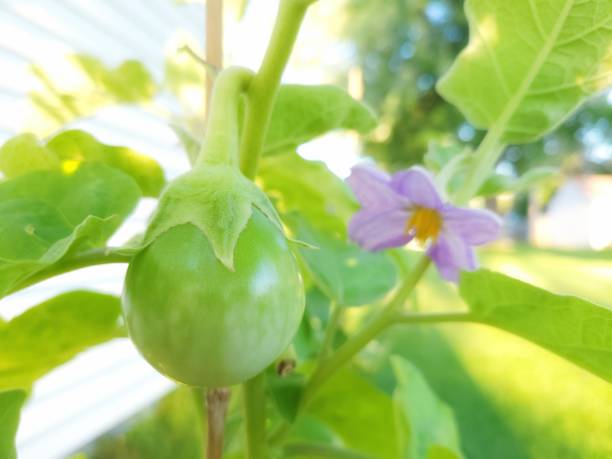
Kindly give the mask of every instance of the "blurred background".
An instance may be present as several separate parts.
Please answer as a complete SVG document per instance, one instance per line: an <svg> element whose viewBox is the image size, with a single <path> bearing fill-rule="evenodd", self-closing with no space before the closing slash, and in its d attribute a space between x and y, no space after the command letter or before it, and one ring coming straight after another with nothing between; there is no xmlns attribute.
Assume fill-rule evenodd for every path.
<svg viewBox="0 0 612 459"><path fill-rule="evenodd" d="M195 133L202 130L205 69L193 54L202 55L206 40L204 2L157 0L144 1L0 0L0 143L26 130L44 137L64 127L85 129L107 144L124 145L157 158L171 179L189 168L182 144L187 134L171 122L186 121ZM307 159L321 159L341 178L365 154L393 171L422 161L430 143L476 146L484 134L466 122L458 111L435 93L435 83L467 41L468 33L461 0L321 0L310 11L284 81L309 84L332 83L345 86L354 97L369 103L380 116L379 126L365 140L348 133L335 133L303 146L299 153ZM379 356L393 352L405 355L420 366L436 391L457 413L464 448L469 458L612 458L612 390L608 384L535 346L496 330L475 326L395 329L374 349L369 349L361 364L376 369L375 387L385 391L389 372ZM482 203L504 215L508 237L502 244L481 253L485 265L555 291L583 296L600 304L612 306L612 175L612 90L592 99L552 134L533 144L508 147L497 171L511 180L541 166L558 169L545 180L514 195L502 195ZM179 389L148 367L127 340L117 340L89 351L40 380L24 412L17 440L21 459L86 458L201 458L200 415L192 392ZM278 4L277 0L227 0L224 24L225 64L257 68L265 49ZM7 321L37 302L78 285L120 294L124 268L106 266L68 274L1 300L0 316ZM456 301L450 287L437 283L434 272L419 293L418 302L446 305ZM144 228L155 202L145 200L111 244L120 244Z"/></svg>

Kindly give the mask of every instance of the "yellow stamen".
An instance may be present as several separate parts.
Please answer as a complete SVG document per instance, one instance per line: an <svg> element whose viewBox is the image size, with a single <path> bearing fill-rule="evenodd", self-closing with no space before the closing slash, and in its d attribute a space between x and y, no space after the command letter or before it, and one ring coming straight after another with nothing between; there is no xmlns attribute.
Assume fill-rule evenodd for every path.
<svg viewBox="0 0 612 459"><path fill-rule="evenodd" d="M441 230L442 224L442 220L439 213L433 209L421 207L416 207L406 225L406 231L414 233L415 237L419 242L424 243L430 239L436 239Z"/></svg>

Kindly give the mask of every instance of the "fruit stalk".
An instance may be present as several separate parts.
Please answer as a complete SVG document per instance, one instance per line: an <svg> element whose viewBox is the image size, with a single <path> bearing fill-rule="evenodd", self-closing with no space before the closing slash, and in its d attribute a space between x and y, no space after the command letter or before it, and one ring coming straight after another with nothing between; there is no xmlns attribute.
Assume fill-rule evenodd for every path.
<svg viewBox="0 0 612 459"><path fill-rule="evenodd" d="M222 459L223 451L224 431L225 419L230 396L231 394L230 390L226 388L218 388L216 389L209 389L206 394L206 401L208 420L208 426L207 459Z"/></svg>
<svg viewBox="0 0 612 459"><path fill-rule="evenodd" d="M215 80L210 110L204 141L195 167L207 165L238 165L239 142L239 105L240 97L250 85L253 75L252 71L239 67L231 67L222 71Z"/></svg>

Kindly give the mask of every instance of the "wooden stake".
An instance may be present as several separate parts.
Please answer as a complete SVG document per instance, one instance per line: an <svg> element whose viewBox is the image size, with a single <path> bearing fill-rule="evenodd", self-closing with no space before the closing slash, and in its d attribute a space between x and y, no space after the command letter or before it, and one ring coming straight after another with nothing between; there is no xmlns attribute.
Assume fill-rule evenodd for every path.
<svg viewBox="0 0 612 459"><path fill-rule="evenodd" d="M223 0L207 0L206 7L206 61L211 65L219 69L223 69ZM205 106L207 115L212 95L212 90L214 79L214 75L209 71L207 75L206 96Z"/></svg>

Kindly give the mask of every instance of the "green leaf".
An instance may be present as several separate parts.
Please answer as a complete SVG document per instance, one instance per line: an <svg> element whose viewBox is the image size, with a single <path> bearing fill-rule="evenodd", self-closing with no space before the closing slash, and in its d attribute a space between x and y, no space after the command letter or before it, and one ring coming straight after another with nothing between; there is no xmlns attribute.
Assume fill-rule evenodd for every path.
<svg viewBox="0 0 612 459"><path fill-rule="evenodd" d="M134 181L128 176L117 170L101 164L84 164L70 174L55 171L42 171L30 173L5 182L0 183L0 203L12 199L24 199L37 200L57 209L72 226L78 225L91 215L101 218L106 218L116 215L122 219L131 213L140 197L140 191Z"/></svg>
<svg viewBox="0 0 612 459"><path fill-rule="evenodd" d="M558 170L553 168L545 167L531 169L520 177L518 178L506 176L499 174L494 174L486 180L478 192L478 195L486 197L493 196L506 192L517 193L530 190L537 185L550 180L558 176Z"/></svg>
<svg viewBox="0 0 612 459"><path fill-rule="evenodd" d="M612 55L609 50L612 39L612 3L608 0L556 0L552 2L540 2L532 0L514 0L510 8L507 0L469 0L464 3L470 29L470 41L445 76L439 81L437 89L446 100L458 106L472 124L483 129L497 129L505 143L520 143L534 141L557 126L587 97L612 83Z"/></svg>
<svg viewBox="0 0 612 459"><path fill-rule="evenodd" d="M265 192L275 200L278 209L283 213L298 211L311 222L316 229L331 234L346 238L346 224L358 206L346 184L329 170L323 162L305 160L295 153L289 153L262 158L260 165L258 177Z"/></svg>
<svg viewBox="0 0 612 459"><path fill-rule="evenodd" d="M19 422L21 409L27 397L26 391L22 390L11 390L9 391L0 391L0 457L7 459L16 459L17 455L15 445L15 438Z"/></svg>
<svg viewBox="0 0 612 459"><path fill-rule="evenodd" d="M85 291L75 291L60 295L30 309L13 319L0 329L0 389L13 388L27 388L37 379L53 368L69 360L87 348L124 335L120 323L121 314L120 299L114 296Z"/></svg>
<svg viewBox="0 0 612 459"><path fill-rule="evenodd" d="M16 136L5 143L0 150L0 170L9 178L14 178L34 171L45 170L51 170L62 171L68 175L75 171L84 163L102 163L126 173L136 181L145 196L158 196L165 183L162 167L153 159L128 148L105 145L86 132L78 130L69 130L61 133L50 139L45 146L32 134L24 134Z"/></svg>
<svg viewBox="0 0 612 459"><path fill-rule="evenodd" d="M485 270L480 270L472 273L463 273L460 284L460 294L469 306L475 321L497 327L525 338L567 359L612 383L612 309L594 304L576 297L557 295L504 275Z"/></svg>
<svg viewBox="0 0 612 459"><path fill-rule="evenodd" d="M121 172L101 164L85 164L72 175L66 175L58 171L42 171L34 172L0 183L0 228L2 235L0 239L0 297L6 295L21 281L67 256L85 250L102 246L134 208L140 196L140 191L132 179Z"/></svg>
<svg viewBox="0 0 612 459"><path fill-rule="evenodd" d="M358 306L372 303L387 294L396 285L397 275L395 266L387 254L382 252L374 253L363 251L357 246L329 236L317 230L298 214L284 215L284 220L292 230L298 239L303 240L319 249L300 248L299 253L305 262L314 282L326 295L334 300L339 306Z"/></svg>
<svg viewBox="0 0 612 459"><path fill-rule="evenodd" d="M282 417L289 422L293 422L296 417L303 391L305 384L305 379L303 375L297 373L293 373L288 375L278 375L275 371L271 371L266 378L267 388L273 401Z"/></svg>
<svg viewBox="0 0 612 459"><path fill-rule="evenodd" d="M306 413L324 422L341 438L347 447L366 453L377 459L395 459L399 457L397 447L397 433L393 422L394 416L394 407L391 398L353 370L344 369L339 372L325 384L318 396L309 404Z"/></svg>
<svg viewBox="0 0 612 459"><path fill-rule="evenodd" d="M158 90L152 77L142 63L132 60L125 61L115 68L109 68L98 59L92 56L81 54L67 56L66 62L57 62L54 67L44 68L39 65L33 65L31 69L35 77L39 80L41 88L29 95L38 116L31 117L29 128L37 133L48 134L75 119L93 114L102 107L117 104L132 104L149 102L155 95Z"/></svg>
<svg viewBox="0 0 612 459"><path fill-rule="evenodd" d="M48 149L52 152L61 160L63 165L73 168L84 162L95 162L102 163L122 171L134 179L138 184L144 196L158 196L165 184L163 170L156 161L149 157L136 152L126 147L105 145L89 134L80 130L70 130L61 133L50 140L47 145Z"/></svg>
<svg viewBox="0 0 612 459"><path fill-rule="evenodd" d="M408 428L399 432L405 432L405 438L400 438L403 453L402 457L406 459L459 459L463 458L459 442L459 437L455 419L452 410L440 400L430 387L422 374L414 365L400 357L391 357L392 366L398 383L393 396L400 418L400 423L406 423Z"/></svg>
<svg viewBox="0 0 612 459"><path fill-rule="evenodd" d="M346 91L339 87L326 85L318 86L292 85L282 85L278 94L273 111L269 129L264 142L264 154L276 154L294 150L300 145L333 130L341 129L354 130L363 134L367 133L376 126L377 120L371 109L351 97Z"/></svg>
<svg viewBox="0 0 612 459"><path fill-rule="evenodd" d="M33 134L27 133L16 136L4 143L0 149L0 171L8 178L13 178L23 174L39 170L60 169L60 161L54 154L41 145Z"/></svg>

